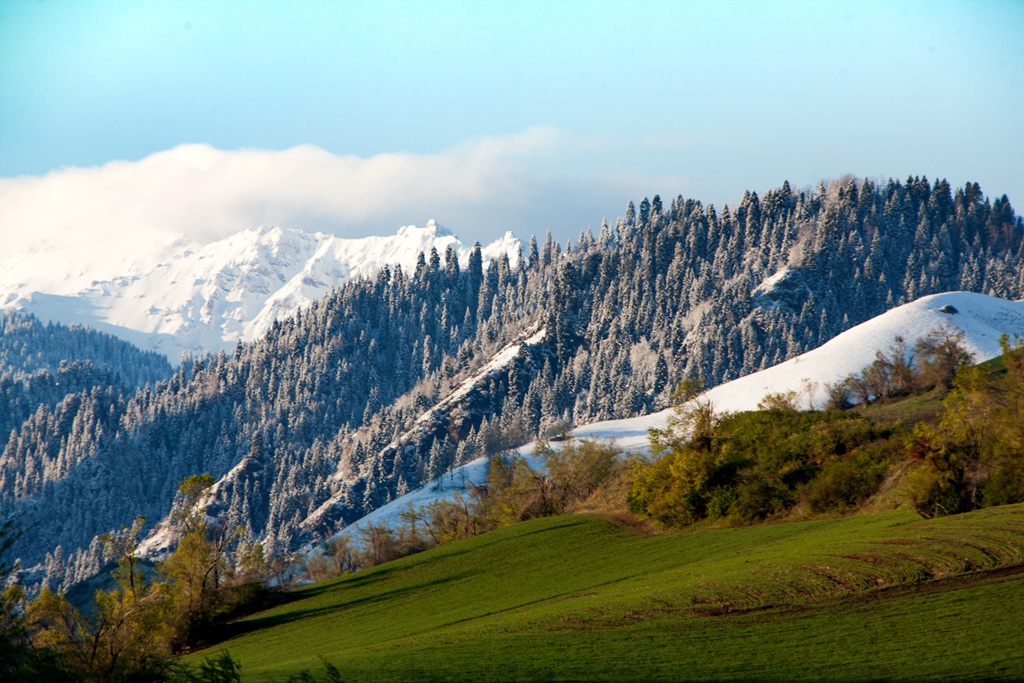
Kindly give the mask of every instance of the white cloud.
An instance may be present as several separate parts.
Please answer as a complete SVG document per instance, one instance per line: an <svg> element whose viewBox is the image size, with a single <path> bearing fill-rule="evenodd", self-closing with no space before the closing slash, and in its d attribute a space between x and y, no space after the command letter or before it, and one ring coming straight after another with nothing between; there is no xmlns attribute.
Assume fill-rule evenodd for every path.
<svg viewBox="0 0 1024 683"><path fill-rule="evenodd" d="M554 228L566 238L611 212L619 212L638 181L571 173L564 169L579 145L554 127L537 127L512 135L471 140L439 154L386 153L367 158L333 154L315 146L303 145L281 151L251 150L222 151L204 144L187 144L134 161L115 161L92 168L64 168L40 177L0 178L0 260L44 241L61 244L108 241L150 243L184 235L205 243L263 223L324 231L350 237L392 233L398 226L436 218L466 239L488 241L507 228L523 234Z"/></svg>

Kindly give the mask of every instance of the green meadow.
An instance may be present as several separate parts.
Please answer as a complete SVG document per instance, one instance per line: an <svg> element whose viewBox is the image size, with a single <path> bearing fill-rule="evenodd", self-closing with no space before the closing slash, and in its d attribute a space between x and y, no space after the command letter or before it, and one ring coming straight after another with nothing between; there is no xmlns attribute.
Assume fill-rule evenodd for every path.
<svg viewBox="0 0 1024 683"><path fill-rule="evenodd" d="M242 665L243 681L282 681L306 669L319 676L323 659L337 667L345 681L824 680L1023 680L1024 668L1024 506L1012 505L928 520L907 512L652 535L587 514L532 520L293 592L286 604L231 624L225 641L188 658L195 663L226 650Z"/></svg>

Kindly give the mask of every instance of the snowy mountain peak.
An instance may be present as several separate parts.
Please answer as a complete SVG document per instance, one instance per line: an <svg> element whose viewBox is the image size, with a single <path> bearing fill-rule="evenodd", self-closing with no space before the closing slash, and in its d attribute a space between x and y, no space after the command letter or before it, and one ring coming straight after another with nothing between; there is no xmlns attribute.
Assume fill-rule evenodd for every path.
<svg viewBox="0 0 1024 683"><path fill-rule="evenodd" d="M45 320L84 324L120 337L146 349L158 351L174 362L185 356L232 349L238 341L249 341L261 335L277 320L292 314L350 279L372 277L383 267L399 265L407 272L413 272L419 254L436 249L442 256L450 246L464 266L472 249L432 219L424 227L403 226L393 235L352 239L265 224L208 244L172 238L148 251L95 259L103 268L90 268L92 260L82 261L79 249L55 245L31 259L18 255L0 261L0 306L28 311ZM521 244L510 232L482 249L485 263L506 253L515 265Z"/></svg>
<svg viewBox="0 0 1024 683"><path fill-rule="evenodd" d="M434 218L430 218L423 228L419 228L413 225L404 226L399 229L399 235L414 235L418 233L436 238L441 237L454 236L452 232L443 226L437 224Z"/></svg>

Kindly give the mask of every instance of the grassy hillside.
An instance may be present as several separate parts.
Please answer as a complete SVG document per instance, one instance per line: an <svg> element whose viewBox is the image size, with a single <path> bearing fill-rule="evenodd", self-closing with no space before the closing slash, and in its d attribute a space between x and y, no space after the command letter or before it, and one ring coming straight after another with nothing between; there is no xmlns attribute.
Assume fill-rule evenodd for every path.
<svg viewBox="0 0 1024 683"><path fill-rule="evenodd" d="M925 521L908 512L646 537L593 516L554 517L523 523L298 591L291 603L234 624L235 638L192 658L200 660L225 648L242 663L244 681L282 680L303 669L318 671L321 656L338 667L345 681L416 680L594 680L935 679L1024 679L1024 599L1024 506L1005 506Z"/></svg>

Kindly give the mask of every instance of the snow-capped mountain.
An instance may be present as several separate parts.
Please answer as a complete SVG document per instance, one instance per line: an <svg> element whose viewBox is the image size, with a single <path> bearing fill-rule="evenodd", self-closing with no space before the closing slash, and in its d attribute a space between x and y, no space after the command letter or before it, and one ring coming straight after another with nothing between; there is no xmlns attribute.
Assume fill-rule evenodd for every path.
<svg viewBox="0 0 1024 683"><path fill-rule="evenodd" d="M974 184L954 193L948 185L910 179L907 184L838 183L815 192L794 192L787 184L720 212L695 200L645 201L595 238L587 233L564 251L550 238L530 249L529 267L513 268L501 258L483 268L476 258L459 270L434 263L407 277L374 277L344 284L234 353L187 366L160 387L130 395L107 391L32 410L4 446L0 486L33 531L15 549L27 565L44 562L48 579L64 586L91 574L102 560L98 536L142 515L158 521L171 509L178 481L204 471L222 482L214 506L276 552L290 552L503 445L533 437L554 421L568 420L597 436L604 421L650 414L665 407L676 381L702 375L712 387L796 357L897 305L940 291L969 290L1010 299L1024 298L1019 258L1024 225L1003 200L987 202ZM187 245L161 235L151 248L137 235L131 244L91 244L88 230L79 231L17 261L0 252L0 284L14 280L22 293L49 292L95 319L122 313L126 300L101 296L103 310L78 295L107 284L123 295L129 286L118 277L163 272L134 310L148 322L154 311L192 305L200 312L187 318L213 327L221 344L225 319L238 339L278 291L304 294L302 276L325 278L320 244L256 232L246 244L256 256L232 256L226 240L205 272L187 271L174 307L160 288ZM823 382L802 358L787 375L791 385L747 384L741 397L752 407L768 392ZM844 350L823 361L837 376L870 363L877 346L864 348L860 360ZM642 446L648 424L629 421L608 427L625 447L631 423ZM957 314L925 311L932 321L970 317L973 306L953 301ZM244 279L266 288L247 310ZM997 333L1016 330L996 317L990 320L992 350ZM508 354L542 328L545 337ZM445 401L463 386L475 387L456 401ZM331 513L311 530L318 508ZM124 266L126 253L148 256ZM896 330L876 333L886 346Z"/></svg>
<svg viewBox="0 0 1024 683"><path fill-rule="evenodd" d="M979 363L1001 354L999 339L1002 334L1024 334L1024 301L1008 301L987 295L965 292L948 292L924 297L889 311L850 329L817 348L777 365L712 388L703 395L718 411L731 412L755 410L766 394L796 391L809 407L821 407L826 400L825 385L839 381L865 368L873 362L877 352L888 350L897 335L911 342L926 335L937 327L950 324L963 332L966 347ZM471 485L483 485L487 472L487 458L479 458L442 476L370 513L342 531L352 533L369 524L401 525L399 514L411 506L420 509L435 501L453 499L456 492L466 494ZM649 429L665 429L674 410L670 409L638 417L580 425L569 434L576 438L611 440L625 451L644 452L649 448ZM518 449L519 455L531 459L536 444L530 443ZM540 461L527 460L535 468Z"/></svg>
<svg viewBox="0 0 1024 683"><path fill-rule="evenodd" d="M84 324L161 353L175 363L185 354L193 355L232 349L238 341L250 341L262 335L276 320L292 314L349 279L371 277L386 265L399 265L407 272L414 270L418 255L436 249L442 259L450 246L464 267L472 249L431 219L424 227L404 226L395 235L351 239L287 228L265 226L241 232L214 243L201 244L180 239L152 244L149 249L132 251L133 256L110 255L100 269L101 256L49 245L0 261L0 306L29 312L44 320ZM510 232L481 250L485 263L506 253L514 266L519 256L520 243Z"/></svg>

